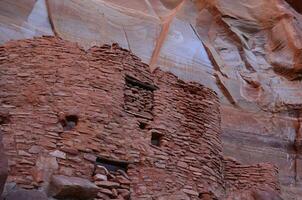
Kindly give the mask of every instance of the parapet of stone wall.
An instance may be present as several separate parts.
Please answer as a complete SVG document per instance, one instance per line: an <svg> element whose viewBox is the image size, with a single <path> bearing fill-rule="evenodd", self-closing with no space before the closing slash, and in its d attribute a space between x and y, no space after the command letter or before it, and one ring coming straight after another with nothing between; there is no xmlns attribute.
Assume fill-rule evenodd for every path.
<svg viewBox="0 0 302 200"><path fill-rule="evenodd" d="M227 190L232 191L240 191L249 190L252 188L260 188L266 186L276 191L281 191L278 183L278 169L273 165L267 163L263 163L252 165L243 165L238 162L232 158L228 157L224 157L224 178L226 185Z"/></svg>
<svg viewBox="0 0 302 200"><path fill-rule="evenodd" d="M150 73L149 66L141 62L139 58L115 44L92 48L85 52L75 44L53 37L42 37L33 39L9 42L0 47L0 63L1 117L6 120L0 125L4 135L3 141L9 160L9 180L28 190L46 186L53 175L60 175L85 178L95 182L100 189L99 199L122 198L145 199L151 198L175 199L180 198L203 199L205 194L222 199L229 187L238 190L251 186L268 184L277 189L277 181L276 176L267 165L243 166L222 157L222 152L219 101L215 92L199 84L183 82L172 74L157 69L154 73ZM263 176L268 178L262 181Z"/></svg>

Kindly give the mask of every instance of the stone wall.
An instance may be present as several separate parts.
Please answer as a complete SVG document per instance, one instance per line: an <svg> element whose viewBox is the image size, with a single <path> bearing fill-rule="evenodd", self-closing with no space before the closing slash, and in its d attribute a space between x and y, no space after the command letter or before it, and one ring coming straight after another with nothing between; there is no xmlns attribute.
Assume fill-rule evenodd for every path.
<svg viewBox="0 0 302 200"><path fill-rule="evenodd" d="M133 182L138 190L136 198L147 197L168 197L172 194L176 195L180 192L188 195L193 199L199 199L200 193L212 191L220 197L223 193L223 181L221 155L220 126L219 104L218 99L214 92L209 89L194 83L186 83L178 79L174 75L158 70L154 72L155 78L155 83L158 89L154 91L154 109L153 107L154 118L149 133L153 134L157 134L161 136L159 148L154 148L153 152L149 156L149 161L144 163L144 169L138 168L137 175L130 174L134 177L144 177L144 179L137 179ZM145 177L150 181L144 181ZM146 188L149 190L143 190L140 188Z"/></svg>
<svg viewBox="0 0 302 200"><path fill-rule="evenodd" d="M1 117L5 123L0 124L4 135L3 141L9 158L9 181L27 189L46 187L54 175L64 175L68 177L81 177L93 181L99 188L99 199L130 199L138 199L203 199L205 194L222 199L229 187L237 185L236 190L246 189L237 184L248 181L251 186L271 185L275 189L277 184L276 173L272 174L269 165L261 165L240 167L239 163L234 164L223 159L222 152L219 103L217 95L212 90L195 83L185 83L172 74L158 70L151 74L148 66L130 52L121 48L117 45L97 47L84 51L75 44L53 37L43 37L30 40L12 41L0 47L0 59ZM245 174L240 171L243 167L247 169ZM264 181L262 177L271 177Z"/></svg>
<svg viewBox="0 0 302 200"><path fill-rule="evenodd" d="M238 190L242 191L244 190L248 190L252 188L260 188L265 185L271 188L276 191L279 191L280 189L277 178L278 178L278 169L274 166L270 164L264 163L252 165L243 165L238 162L232 158L226 157L224 160L224 178L226 183L226 187L227 187L229 191L234 191Z"/></svg>

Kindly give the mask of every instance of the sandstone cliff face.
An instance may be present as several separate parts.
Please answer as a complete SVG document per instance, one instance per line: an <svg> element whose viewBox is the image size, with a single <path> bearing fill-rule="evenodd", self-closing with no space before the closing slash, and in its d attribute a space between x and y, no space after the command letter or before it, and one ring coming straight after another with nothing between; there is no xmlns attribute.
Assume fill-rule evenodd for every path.
<svg viewBox="0 0 302 200"><path fill-rule="evenodd" d="M234 157L246 164L254 164L260 162L269 162L276 165L280 170L280 179L285 199L298 199L302 192L300 188L301 184L301 127L300 113L302 102L301 85L301 14L301 4L294 0L249 0L243 1L227 0L196 0L192 1L170 0L127 1L123 0L93 0L84 2L79 0L25 1L9 0L1 1L0 12L1 31L5 33L0 36L1 43L10 40L42 35L57 35L68 40L77 42L86 49L97 44L117 42L124 48L129 49L151 66L152 70L158 67L164 70L171 71L182 79L196 81L216 91L222 103L222 124L224 153Z"/></svg>

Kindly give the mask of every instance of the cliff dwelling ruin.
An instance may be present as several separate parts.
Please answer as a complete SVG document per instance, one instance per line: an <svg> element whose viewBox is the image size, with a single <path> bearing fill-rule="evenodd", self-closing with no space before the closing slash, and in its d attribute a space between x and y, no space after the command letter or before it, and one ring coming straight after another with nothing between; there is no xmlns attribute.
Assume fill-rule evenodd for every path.
<svg viewBox="0 0 302 200"><path fill-rule="evenodd" d="M302 194L302 51L302 3L297 0L94 0L0 0L0 200L213 200L301 200Z"/></svg>
<svg viewBox="0 0 302 200"><path fill-rule="evenodd" d="M219 101L215 92L197 83L182 81L172 74L158 69L151 73L149 66L145 64L136 56L115 44L111 46L93 47L87 51L81 49L75 44L52 36L9 42L0 47L1 59L1 116L6 116L7 122L1 124L5 151L9 158L9 174L7 182L14 182L18 187L32 190L42 188L46 190L48 195L60 199L71 198L88 199L92 198L105 199L222 199L234 192L268 187L278 194L280 190L277 177L279 171L273 166L268 164L242 165L232 159L223 156L222 151ZM73 187L76 181L80 182L76 192Z"/></svg>

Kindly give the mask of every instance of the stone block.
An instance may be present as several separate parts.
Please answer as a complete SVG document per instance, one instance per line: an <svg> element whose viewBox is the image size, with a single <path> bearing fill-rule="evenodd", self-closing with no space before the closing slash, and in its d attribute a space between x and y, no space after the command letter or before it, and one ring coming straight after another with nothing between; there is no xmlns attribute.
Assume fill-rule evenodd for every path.
<svg viewBox="0 0 302 200"><path fill-rule="evenodd" d="M61 175L53 175L50 184L47 190L48 195L58 199L68 199L83 200L87 200L92 199L96 197L98 192L98 187L94 184L88 180L86 179L75 177L69 177Z"/></svg>

